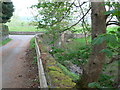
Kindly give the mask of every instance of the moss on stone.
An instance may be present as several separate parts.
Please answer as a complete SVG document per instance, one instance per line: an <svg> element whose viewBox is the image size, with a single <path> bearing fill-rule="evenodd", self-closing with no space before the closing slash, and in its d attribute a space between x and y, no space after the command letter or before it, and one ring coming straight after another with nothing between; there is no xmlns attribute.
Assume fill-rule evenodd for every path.
<svg viewBox="0 0 120 90"><path fill-rule="evenodd" d="M46 48L47 47L40 45L43 46L39 48L41 48L41 52L48 52Z"/></svg>
<svg viewBox="0 0 120 90"><path fill-rule="evenodd" d="M39 39L38 42L40 44L43 42Z"/></svg>
<svg viewBox="0 0 120 90"><path fill-rule="evenodd" d="M61 69L55 66L49 66L48 69L50 71L57 71L62 72Z"/></svg>
<svg viewBox="0 0 120 90"><path fill-rule="evenodd" d="M76 85L73 81L72 83L72 79L67 76L63 73L58 71L51 71L48 73L53 81L52 80L53 85L57 86L61 88L66 88L67 87L71 88L75 86Z"/></svg>
<svg viewBox="0 0 120 90"><path fill-rule="evenodd" d="M50 77L50 81L52 81L52 86L53 86L60 88L72 88L77 84L71 81L73 80L68 76L64 74L62 70L58 67L56 66L57 64L56 60L48 53L47 48L46 46L42 44L42 41L38 41L40 42L40 47L41 53L46 53L46 56L45 54L43 58L46 62L45 66L44 66L48 76ZM48 81L49 83L49 80Z"/></svg>
<svg viewBox="0 0 120 90"><path fill-rule="evenodd" d="M47 66L51 66L54 65L52 66L56 65L56 61L53 59L55 58L53 58L49 56L49 57L46 58L47 62Z"/></svg>

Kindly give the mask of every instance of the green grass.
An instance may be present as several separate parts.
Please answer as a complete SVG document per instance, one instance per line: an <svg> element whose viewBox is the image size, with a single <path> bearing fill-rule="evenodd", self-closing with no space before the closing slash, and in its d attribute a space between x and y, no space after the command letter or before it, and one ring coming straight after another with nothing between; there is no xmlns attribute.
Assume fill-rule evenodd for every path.
<svg viewBox="0 0 120 90"><path fill-rule="evenodd" d="M26 27L24 26L25 27L19 26L9 26L9 31L27 31L25 32L32 31L37 31L37 29L32 26L27 27L26 25Z"/></svg>
<svg viewBox="0 0 120 90"><path fill-rule="evenodd" d="M31 39L30 42L30 49L36 48L35 47L35 37Z"/></svg>
<svg viewBox="0 0 120 90"><path fill-rule="evenodd" d="M65 47L70 49L71 51L76 50L74 51L78 50L78 48L85 46L86 46L85 38L76 38L74 39L70 42L65 45ZM88 46L91 42L91 37L89 37L91 36L87 37L88 42Z"/></svg>
<svg viewBox="0 0 120 90"><path fill-rule="evenodd" d="M108 27L107 28L107 32L111 31L115 31L118 30L116 29L120 27L116 26L110 26ZM82 33L82 27L75 26L73 31L75 31L75 33Z"/></svg>
<svg viewBox="0 0 120 90"><path fill-rule="evenodd" d="M34 59L32 62L32 64L37 64L37 57L38 56L34 55L35 51L35 37L33 37L30 41L30 48L32 51L32 52Z"/></svg>
<svg viewBox="0 0 120 90"><path fill-rule="evenodd" d="M9 31L16 31L20 32L18 31L28 32L41 31L46 31L43 29L38 29L33 26L9 26Z"/></svg>
<svg viewBox="0 0 120 90"><path fill-rule="evenodd" d="M87 45L86 44L84 36L83 38L79 38L73 39L73 42L79 42L81 46ZM88 43L91 43L91 37L89 35L87 38Z"/></svg>
<svg viewBox="0 0 120 90"><path fill-rule="evenodd" d="M3 41L0 41L0 46L2 46L6 44L12 40L12 39L9 38Z"/></svg>
<svg viewBox="0 0 120 90"><path fill-rule="evenodd" d="M45 29L38 29L34 26L29 24L31 23L29 22L27 22L19 20L12 20L12 21L5 24L9 27L9 31L20 31L27 32L31 32L34 31L32 32L37 31L45 31Z"/></svg>

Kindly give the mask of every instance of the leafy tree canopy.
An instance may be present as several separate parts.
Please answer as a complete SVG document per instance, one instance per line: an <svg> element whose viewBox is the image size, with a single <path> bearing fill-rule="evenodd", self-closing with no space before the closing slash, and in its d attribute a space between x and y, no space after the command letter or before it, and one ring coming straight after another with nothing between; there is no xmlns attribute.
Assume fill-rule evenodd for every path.
<svg viewBox="0 0 120 90"><path fill-rule="evenodd" d="M0 15L1 20L0 23L4 23L8 22L13 15L14 10L14 6L12 2L4 2L0 1L0 7L2 12L1 13L1 17Z"/></svg>

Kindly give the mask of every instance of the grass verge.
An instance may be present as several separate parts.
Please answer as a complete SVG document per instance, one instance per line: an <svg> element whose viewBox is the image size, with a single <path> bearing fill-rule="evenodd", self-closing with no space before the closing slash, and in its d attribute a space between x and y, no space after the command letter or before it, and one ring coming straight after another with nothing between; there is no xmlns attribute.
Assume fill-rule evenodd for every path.
<svg viewBox="0 0 120 90"><path fill-rule="evenodd" d="M31 39L30 42L30 48L32 51L33 49L35 54L35 37ZM34 59L32 63L33 64L37 64L37 56L36 55L33 57Z"/></svg>
<svg viewBox="0 0 120 90"><path fill-rule="evenodd" d="M13 32L11 31L24 32L32 32L41 31L45 31L45 29L37 29L36 27L32 26L9 26L9 31Z"/></svg>
<svg viewBox="0 0 120 90"><path fill-rule="evenodd" d="M7 38L6 40L0 41L0 46L2 46L6 44L12 40L11 38Z"/></svg>
<svg viewBox="0 0 120 90"><path fill-rule="evenodd" d="M35 38L32 38L30 41L30 49L36 48L35 47Z"/></svg>
<svg viewBox="0 0 120 90"><path fill-rule="evenodd" d="M25 64L26 67L24 68L27 68L28 72L27 71L26 76L29 76L25 78L28 78L27 85L26 83L28 89L29 88L38 88L39 86L39 76L38 71L37 60L36 59L37 57L34 45L35 45L35 42L33 37L30 41L30 45L28 49L26 51L25 60L26 66Z"/></svg>

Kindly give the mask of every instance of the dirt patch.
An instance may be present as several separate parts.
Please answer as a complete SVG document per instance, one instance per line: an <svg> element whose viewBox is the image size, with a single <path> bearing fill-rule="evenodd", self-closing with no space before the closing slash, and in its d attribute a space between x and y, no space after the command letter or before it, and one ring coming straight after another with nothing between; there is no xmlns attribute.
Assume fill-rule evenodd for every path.
<svg viewBox="0 0 120 90"><path fill-rule="evenodd" d="M25 63L24 67L25 65L25 68L29 68L28 69L26 73L26 77L28 78L27 81L26 88L38 88L39 86L38 72L38 69L37 62L35 62L33 61L35 56L36 56L35 49L27 49L26 52L24 64ZM22 77L22 75L17 76L20 77Z"/></svg>

